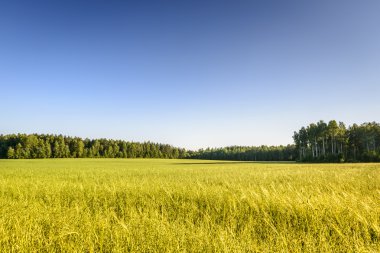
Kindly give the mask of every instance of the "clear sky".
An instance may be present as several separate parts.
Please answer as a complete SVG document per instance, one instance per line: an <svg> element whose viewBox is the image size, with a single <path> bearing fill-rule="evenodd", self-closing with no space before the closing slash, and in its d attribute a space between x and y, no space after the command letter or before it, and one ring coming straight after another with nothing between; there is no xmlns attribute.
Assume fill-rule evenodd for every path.
<svg viewBox="0 0 380 253"><path fill-rule="evenodd" d="M376 0L260 1L222 1L98 1L10 0L0 2L0 133L49 133L94 138L102 137L127 140L160 142L193 149L231 145L291 144L293 131L314 121L335 119L349 124L380 120L380 1Z"/></svg>

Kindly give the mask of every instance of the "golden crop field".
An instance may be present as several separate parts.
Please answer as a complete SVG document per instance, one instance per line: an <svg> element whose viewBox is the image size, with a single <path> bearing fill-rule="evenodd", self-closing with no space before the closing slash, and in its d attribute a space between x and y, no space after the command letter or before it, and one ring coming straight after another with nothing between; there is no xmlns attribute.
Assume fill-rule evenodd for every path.
<svg viewBox="0 0 380 253"><path fill-rule="evenodd" d="M266 163L187 160L141 159L48 159L44 160L0 160L0 252L7 252L380 252L380 164L322 164Z"/></svg>

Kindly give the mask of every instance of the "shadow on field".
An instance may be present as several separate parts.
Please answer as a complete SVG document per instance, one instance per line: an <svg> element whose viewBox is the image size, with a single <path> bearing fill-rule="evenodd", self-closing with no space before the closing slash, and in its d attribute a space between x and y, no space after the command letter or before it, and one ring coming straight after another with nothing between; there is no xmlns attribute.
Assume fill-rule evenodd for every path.
<svg viewBox="0 0 380 253"><path fill-rule="evenodd" d="M187 162L177 163L173 163L173 165L211 165L216 164L214 165L221 164L266 164L270 163L275 164L287 164L294 163L296 162L288 161L290 162L286 161L217 161L213 162L191 162L185 163Z"/></svg>

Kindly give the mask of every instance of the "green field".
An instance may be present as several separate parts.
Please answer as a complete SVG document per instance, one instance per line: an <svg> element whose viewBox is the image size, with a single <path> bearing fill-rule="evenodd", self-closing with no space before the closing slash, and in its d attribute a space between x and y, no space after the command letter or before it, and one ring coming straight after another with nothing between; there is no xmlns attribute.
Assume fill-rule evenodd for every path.
<svg viewBox="0 0 380 253"><path fill-rule="evenodd" d="M123 159L51 159L47 160L0 160L0 252L7 252L220 252L380 252L380 164L317 164L228 162L185 160Z"/></svg>

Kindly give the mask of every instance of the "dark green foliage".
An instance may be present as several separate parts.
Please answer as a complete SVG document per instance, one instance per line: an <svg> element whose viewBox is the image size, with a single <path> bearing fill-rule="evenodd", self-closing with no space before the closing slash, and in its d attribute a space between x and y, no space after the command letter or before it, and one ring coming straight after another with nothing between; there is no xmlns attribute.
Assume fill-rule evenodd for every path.
<svg viewBox="0 0 380 253"><path fill-rule="evenodd" d="M332 120L327 123L320 121L301 128L298 132L294 132L293 137L295 144L284 146L261 146L255 147L233 146L221 148L209 148L196 151L189 151L168 145L148 142L141 143L135 142L128 142L119 140L97 139L92 140L58 135L19 134L7 135L0 135L0 158L20 159L43 158L161 158L187 158L217 160L256 161L288 161L321 162L375 162L380 161L380 125L375 122L358 125L354 124L346 128L345 123Z"/></svg>
<svg viewBox="0 0 380 253"><path fill-rule="evenodd" d="M291 161L295 160L296 156L296 150L294 145L288 145L286 146L262 146L256 147L234 146L222 148L215 148L211 149L209 148L204 150L202 149L195 152L189 152L189 157L197 159L222 160L248 161Z"/></svg>
<svg viewBox="0 0 380 253"><path fill-rule="evenodd" d="M169 145L147 142L143 143L129 142L118 140L97 139L93 140L87 139L83 139L76 137L69 137L60 135L16 134L10 135L0 135L0 158L21 159L46 158L86 158L84 157L99 158L103 157L106 158L183 158L187 156L187 150L174 147Z"/></svg>
<svg viewBox="0 0 380 253"><path fill-rule="evenodd" d="M364 123L360 125L354 124L347 128L343 122L337 123L334 119L327 124L321 120L316 124L313 123L306 127L302 127L298 132L294 132L293 137L298 154L298 161L317 162L376 162L380 161L380 124L375 122L369 123Z"/></svg>

